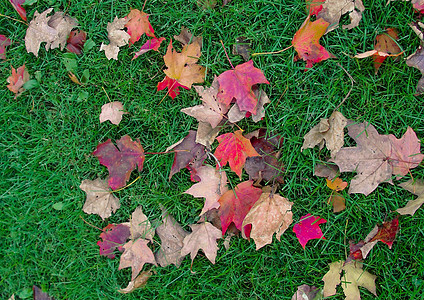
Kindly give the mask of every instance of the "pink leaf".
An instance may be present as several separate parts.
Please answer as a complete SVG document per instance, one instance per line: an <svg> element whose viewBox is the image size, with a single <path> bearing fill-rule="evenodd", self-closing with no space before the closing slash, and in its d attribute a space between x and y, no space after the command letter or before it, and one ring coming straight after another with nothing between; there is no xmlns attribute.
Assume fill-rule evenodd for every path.
<svg viewBox="0 0 424 300"><path fill-rule="evenodd" d="M9 0L12 5L16 11L17 11L21 18L25 21L27 21L26 12L26 11L22 6L23 3L24 5L25 0Z"/></svg>
<svg viewBox="0 0 424 300"><path fill-rule="evenodd" d="M154 38L150 40L149 40L142 46L141 47L139 51L135 53L134 57L131 59L133 60L137 58L139 56L151 50L158 51L159 48L162 41L163 41L166 39L163 37L159 38Z"/></svg>
<svg viewBox="0 0 424 300"><path fill-rule="evenodd" d="M0 36L0 59L6 59L5 48L5 47L10 45L11 44L11 40L6 37L7 36L1 35Z"/></svg>
<svg viewBox="0 0 424 300"><path fill-rule="evenodd" d="M104 241L98 241L97 244L100 248L100 254L109 258L112 259L115 257L114 250L118 248L121 252L123 250L121 246L124 244L130 235L130 230L128 226L121 224L116 225L114 224L110 224L105 227L99 237Z"/></svg>
<svg viewBox="0 0 424 300"><path fill-rule="evenodd" d="M327 222L328 221L320 217L316 217L311 215L312 214L307 214L301 218L299 223L294 225L293 230L300 243L304 249L308 241L314 239L325 239L319 225Z"/></svg>

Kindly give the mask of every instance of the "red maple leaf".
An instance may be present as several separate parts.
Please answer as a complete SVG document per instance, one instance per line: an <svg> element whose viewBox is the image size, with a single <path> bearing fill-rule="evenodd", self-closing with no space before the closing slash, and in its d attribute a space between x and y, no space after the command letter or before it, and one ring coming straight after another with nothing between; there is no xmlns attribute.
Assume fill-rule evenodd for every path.
<svg viewBox="0 0 424 300"><path fill-rule="evenodd" d="M178 83L177 80L169 78L168 76L164 76L166 77L161 81L163 82L159 82L157 86L157 91L164 90L162 89L168 88L168 92L169 96L173 99L178 95L179 95L179 89L177 88L181 87L185 89L189 90L189 88Z"/></svg>
<svg viewBox="0 0 424 300"><path fill-rule="evenodd" d="M247 157L260 156L253 147L249 139L247 139L242 135L242 131L239 130L234 133L229 133L221 135L217 137L219 144L214 153L215 157L220 161L221 167L226 165L228 161L230 166L230 167L239 177L241 179L242 170L245 163Z"/></svg>
<svg viewBox="0 0 424 300"><path fill-rule="evenodd" d="M222 229L223 236L232 222L234 223L237 229L242 230L242 224L244 219L251 208L260 197L262 193L262 190L253 186L253 181L246 181L237 185L234 190L230 190L223 194L219 200L220 205L218 213L220 217L221 221ZM246 237L249 238L251 229L251 224L245 226L244 232Z"/></svg>
<svg viewBox="0 0 424 300"><path fill-rule="evenodd" d="M70 35L67 41L67 45L66 47L69 51L78 55L82 54L82 49L86 40L86 34L84 31L80 31L76 29L70 32Z"/></svg>
<svg viewBox="0 0 424 300"><path fill-rule="evenodd" d="M151 37L155 37L153 28L148 20L149 15L136 9L132 9L128 15L129 22L124 26L127 27L127 32L131 37L129 40L129 45L133 44L139 40L142 34L146 33L146 35Z"/></svg>
<svg viewBox="0 0 424 300"><path fill-rule="evenodd" d="M246 111L256 115L258 99L255 95L251 87L256 84L263 83L269 84L263 73L260 69L254 67L252 59L247 62L240 65L236 66L234 70L228 70L218 76L219 87L218 100L227 106L229 106L234 97L241 111Z"/></svg>
<svg viewBox="0 0 424 300"><path fill-rule="evenodd" d="M12 5L16 11L17 11L21 18L25 21L27 21L26 12L26 11L22 6L23 3L24 5L25 0L9 0Z"/></svg>
<svg viewBox="0 0 424 300"><path fill-rule="evenodd" d="M116 142L118 147L118 148L112 143L110 139L103 143L99 144L93 154L98 158L100 163L108 168L109 172L109 176L108 183L110 188L114 190L124 186L129 179L131 173L138 165L138 170L142 171L145 157L144 152L139 140L134 141L127 135L126 135Z"/></svg>
<svg viewBox="0 0 424 300"><path fill-rule="evenodd" d="M304 249L308 241L314 239L325 239L319 225L327 222L326 220L318 216L319 217L312 216L311 214L307 214L300 219L299 223L295 224L293 228L293 232L295 232L297 238Z"/></svg>
<svg viewBox="0 0 424 300"><path fill-rule="evenodd" d="M306 68L311 68L314 63L320 62L329 58L333 58L335 56L330 53L322 46L319 44L319 40L325 33L327 28L330 24L321 18L315 21L311 22L309 15L304 22L301 27L295 34L292 41L292 44L297 52L298 53L294 59L294 61L301 59L307 61Z"/></svg>
<svg viewBox="0 0 424 300"><path fill-rule="evenodd" d="M5 47L10 45L11 44L11 40L6 37L7 36L1 35L0 36L0 59L6 59L5 48Z"/></svg>
<svg viewBox="0 0 424 300"><path fill-rule="evenodd" d="M139 51L135 53L134 57L131 59L133 60L142 54L143 54L151 50L158 51L159 48L162 41L163 41L166 39L163 37L159 38L154 38L150 40L149 40L142 46L141 47Z"/></svg>
<svg viewBox="0 0 424 300"><path fill-rule="evenodd" d="M128 226L121 224L116 225L114 224L108 224L103 230L103 232L99 235L102 241L98 241L97 244L100 248L100 255L102 255L112 259L115 257L114 251L118 248L119 251L123 251L122 247L130 235L130 230Z"/></svg>

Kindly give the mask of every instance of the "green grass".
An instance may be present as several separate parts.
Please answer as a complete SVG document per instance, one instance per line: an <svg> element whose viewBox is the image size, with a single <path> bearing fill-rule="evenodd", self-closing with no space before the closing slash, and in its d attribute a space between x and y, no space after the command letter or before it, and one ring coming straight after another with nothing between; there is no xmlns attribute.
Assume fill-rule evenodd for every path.
<svg viewBox="0 0 424 300"><path fill-rule="evenodd" d="M325 201L330 194L324 179L313 176L313 163L326 158L328 152L311 149L300 152L304 134L323 117L327 117L351 89L350 79L337 63L344 67L355 80L351 95L339 110L349 119L372 122L380 133L392 133L400 137L410 125L420 138L424 139L424 109L422 97L413 96L421 72L407 66L402 59L396 62L389 58L375 76L371 59L353 60L352 55L372 49L375 36L391 26L399 30L400 44L406 55L412 54L420 42L407 24L413 20L413 11L409 2L396 1L387 6L384 1L367 1L363 19L358 27L350 31L337 29L322 38L322 44L338 58L325 61L304 72L305 62L293 62L294 49L279 54L254 57L255 66L262 69L270 84L263 86L272 102L267 107L267 116L257 125L245 119L238 124L247 132L264 126L286 138L280 157L287 170L280 194L292 201L295 222L309 212L329 220L322 226L326 240L313 240L303 251L290 227L281 239L255 252L254 241L232 238L230 250L225 250L221 241L216 263L212 265L201 253L195 260L191 271L188 257L178 269L173 266L158 268L146 287L129 295L121 295L116 291L126 285L131 275L130 269L118 271L119 259L111 260L100 256L97 242L100 232L84 223L81 217L98 227L126 221L139 204L151 221L160 216L159 204L163 204L186 229L198 219L203 201L182 193L191 186L188 171L180 172L168 181L172 155L148 155L139 182L118 193L122 207L107 221L82 212L86 194L78 187L83 179L105 178L109 173L91 154L99 143L109 138L115 140L126 134L140 139L146 152L162 151L186 135L189 129L196 129L196 120L181 113L179 109L201 103L194 90L184 91L173 101L168 97L160 104L165 92L156 92L156 85L163 77L165 47L131 61L132 55L142 43L121 48L118 61L109 61L99 49L101 42L107 42L106 26L113 18L126 16L132 7L141 9L144 1L51 0L38 2L26 10L30 21L36 9L40 12L52 6L78 19L80 26L97 45L78 58L77 76L88 68L91 82L85 86L77 86L69 80L63 60L65 51L40 49L38 58L26 52L24 42L26 25L0 16L0 32L15 41L7 49L7 60L1 61L0 152L0 298L5 299L32 285L42 286L57 299L225 299L290 299L298 285L305 284L323 286L322 278L331 262L345 258L349 240L362 240L375 225L395 216L394 211L416 197L395 185L383 184L368 196L344 194L347 199L347 210L335 215ZM201 64L207 67L206 87L218 75L230 68L221 45L222 39L229 53L236 37L244 35L252 41L253 52L275 51L287 47L306 16L304 1L233 1L227 6L205 11L198 8L194 0L148 1L145 9L158 36L169 38L179 33L182 25L203 38ZM418 299L424 291L424 209L420 208L414 216L400 217L401 229L391 250L382 243L377 244L365 261L365 270L377 275L378 299ZM41 74L40 87L27 91L17 99L5 88L11 65L16 68L25 63L31 75ZM108 101L103 86L112 101L121 101L128 112L119 126L99 122L100 107ZM7 0L0 4L2 14L15 18L19 17ZM414 177L423 178L423 165L411 171ZM234 66L243 62L241 58L230 54ZM52 206L58 202L64 202L63 210L55 210ZM360 289L364 300L372 297L368 291ZM344 180L350 180L355 174L343 174ZM230 176L233 186L239 182L235 176ZM89 93L86 99L79 97L81 92ZM340 292L334 299L344 299Z"/></svg>

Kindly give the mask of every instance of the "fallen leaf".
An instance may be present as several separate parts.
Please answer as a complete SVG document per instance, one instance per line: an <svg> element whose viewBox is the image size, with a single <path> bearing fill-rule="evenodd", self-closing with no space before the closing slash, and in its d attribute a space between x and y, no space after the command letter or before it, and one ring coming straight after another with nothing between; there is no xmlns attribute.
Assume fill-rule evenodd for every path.
<svg viewBox="0 0 424 300"><path fill-rule="evenodd" d="M414 67L420 70L421 74L424 75L424 57L423 59L424 54L423 47L420 45L416 51L406 59L406 64L411 67ZM413 22L409 24L409 25L418 36L420 40L422 44L424 40L424 24L420 22ZM416 95L421 95L424 91L424 76L422 76L417 85L416 90Z"/></svg>
<svg viewBox="0 0 424 300"><path fill-rule="evenodd" d="M208 259L214 264L217 253L218 248L216 240L222 238L221 231L208 222L206 222L199 224L194 224L190 225L192 233L185 237L183 242L184 246L181 250L181 255L184 256L190 253L192 262L197 255L199 249L202 249Z"/></svg>
<svg viewBox="0 0 424 300"><path fill-rule="evenodd" d="M162 267L165 267L173 263L178 268L186 255L181 255L181 250L183 247L183 240L189 233L182 228L176 221L166 210L162 208L162 224L156 228L156 232L159 237L161 241L161 247L159 251L155 255L157 263Z"/></svg>
<svg viewBox="0 0 424 300"><path fill-rule="evenodd" d="M131 36L125 31L123 29L127 23L127 18L119 18L115 17L114 21L112 23L108 23L107 28L109 42L108 46L103 43L101 44L100 51L104 50L106 56L108 60L112 59L118 60L119 47L121 47L128 44Z"/></svg>
<svg viewBox="0 0 424 300"><path fill-rule="evenodd" d="M330 24L327 30L327 33L337 28L339 24L340 18L345 14L349 12L349 15L351 23L347 25L342 26L343 29L351 29L359 25L359 23L362 17L362 13L365 9L362 0L327 0L322 4L322 8L317 15L317 18L321 18Z"/></svg>
<svg viewBox="0 0 424 300"><path fill-rule="evenodd" d="M44 292L38 287L34 285L33 286L32 290L33 292L33 299L36 300L53 300L56 298L49 296L49 294L45 292Z"/></svg>
<svg viewBox="0 0 424 300"><path fill-rule="evenodd" d="M253 181L246 181L237 185L234 190L230 190L223 194L219 200L220 206L218 212L221 221L222 229L222 234L223 236L232 222L236 227L236 228L244 232L244 237L250 238L251 226L246 226L249 228L244 228L242 224L246 216L252 207L259 199L262 193L262 190L253 186Z"/></svg>
<svg viewBox="0 0 424 300"><path fill-rule="evenodd" d="M5 47L11 45L11 40L9 39L4 35L0 35L0 59L6 59L6 56Z"/></svg>
<svg viewBox="0 0 424 300"><path fill-rule="evenodd" d="M223 122L222 122L217 126L214 129L209 123L203 122L199 122L196 137L196 143L198 143L205 146L206 148L210 150L213 143L222 128Z"/></svg>
<svg viewBox="0 0 424 300"><path fill-rule="evenodd" d="M204 146L195 142L196 135L196 131L190 130L188 135L184 138L175 144L169 147L166 151L174 150L175 152L173 164L170 171L169 180L171 179L174 174L178 173L181 169L186 168L190 171L192 181L198 181L197 171L202 165L207 156Z"/></svg>
<svg viewBox="0 0 424 300"><path fill-rule="evenodd" d="M190 188L184 192L193 196L193 197L200 198L205 197L205 203L200 215L202 215L209 210L219 207L219 199L224 193L228 191L227 184L227 177L225 171L218 171L213 167L208 165L204 165L197 169L196 175L200 178L200 182L195 184Z"/></svg>
<svg viewBox="0 0 424 300"><path fill-rule="evenodd" d="M253 61L251 60L247 62L236 66L234 70L228 70L219 75L217 79L219 83L219 92L217 97L219 101L228 107L234 98L240 110L249 112L255 115L257 114L258 107L258 99L253 91L252 86L256 84L263 83L269 84L261 70L253 66Z"/></svg>
<svg viewBox="0 0 424 300"><path fill-rule="evenodd" d="M25 90L23 87L26 82L29 81L30 76L28 72L25 68L25 63L24 65L20 67L16 70L12 67L12 75L6 79L8 83L7 88L14 93L15 93L15 99Z"/></svg>
<svg viewBox="0 0 424 300"><path fill-rule="evenodd" d="M315 300L322 299L322 297L323 291L314 286L311 286L304 284L300 286L298 286L297 291L292 297L291 300Z"/></svg>
<svg viewBox="0 0 424 300"><path fill-rule="evenodd" d="M80 31L76 29L71 31L68 39L67 40L67 47L66 45L67 50L78 55L82 54L82 50L84 46L86 39L86 34L83 30Z"/></svg>
<svg viewBox="0 0 424 300"><path fill-rule="evenodd" d="M220 167L223 167L229 162L230 167L239 177L241 180L242 170L246 161L246 157L256 156L260 156L253 147L249 139L244 138L240 129L234 133L229 133L221 135L217 138L219 144L215 151L214 155L218 159L220 163Z"/></svg>
<svg viewBox="0 0 424 300"><path fill-rule="evenodd" d="M272 243L272 237L275 232L277 240L280 241L280 237L288 228L291 224L293 214L291 210L293 203L288 201L287 199L277 194L272 194L268 192L264 192L251 208L244 219L241 227L243 237L246 238L245 234L243 229L249 224L252 225L250 236L255 242L257 250L266 245Z"/></svg>
<svg viewBox="0 0 424 300"><path fill-rule="evenodd" d="M93 154L98 158L100 163L108 168L109 174L108 185L114 190L123 187L129 179L131 172L138 166L139 173L143 169L143 165L145 157L144 152L139 140L134 141L127 135L126 135L116 142L118 147L117 149L110 139L103 143L99 144Z"/></svg>
<svg viewBox="0 0 424 300"><path fill-rule="evenodd" d="M181 27L181 31L179 35L174 35L174 39L180 42L184 45L187 45L191 43L198 43L201 47L202 45L202 37L200 36L193 36L188 29L183 26Z"/></svg>
<svg viewBox="0 0 424 300"><path fill-rule="evenodd" d="M311 214L307 214L300 219L299 223L295 224L293 228L293 232L295 232L297 238L304 249L308 241L314 239L325 239L319 225L328 222L326 220L318 216L319 217L312 216Z"/></svg>
<svg viewBox="0 0 424 300"><path fill-rule="evenodd" d="M116 102L112 102L104 104L101 109L101 113L99 117L100 123L102 123L108 120L113 124L117 125L121 122L123 114L129 114L126 112L124 112L124 108L122 103L118 101L114 101Z"/></svg>
<svg viewBox="0 0 424 300"><path fill-rule="evenodd" d="M327 163L316 163L314 167L314 175L320 177L325 177L331 180L332 180L337 176L340 174L339 168L336 165Z"/></svg>
<svg viewBox="0 0 424 300"><path fill-rule="evenodd" d="M297 54L293 60L295 61L302 59L307 62L306 64L306 68L311 68L314 64L330 58L334 58L335 56L328 52L324 47L319 44L319 41L326 31L330 23L321 18L318 19L312 22L311 23L309 15L300 28L295 34L292 40L292 44L297 52Z"/></svg>
<svg viewBox="0 0 424 300"><path fill-rule="evenodd" d="M250 57L250 53L251 49L250 46L250 42L247 38L242 36L243 37L237 37L236 39L236 43L233 45L232 52L235 55L241 55L245 61L248 61Z"/></svg>
<svg viewBox="0 0 424 300"><path fill-rule="evenodd" d="M357 143L357 147L343 147L330 161L335 162L339 167L341 172L357 172L357 174L352 180L350 184L349 193L362 193L366 195L370 194L380 183L385 182L392 183L391 175L395 175L399 178L407 174L410 169L417 167L424 157L420 152L420 143L414 131L409 126L403 137L399 139L392 135L380 135L374 127L365 121L364 123L354 124L348 128L348 133Z"/></svg>
<svg viewBox="0 0 424 300"><path fill-rule="evenodd" d="M134 280L130 281L127 287L123 289L119 289L118 292L125 294L131 293L131 292L135 291L135 290L145 286L147 283L147 282L153 273L150 269L149 271L144 271L139 274Z"/></svg>
<svg viewBox="0 0 424 300"><path fill-rule="evenodd" d="M83 180L79 188L86 193L86 201L83 207L83 211L88 214L97 214L104 220L112 215L116 210L120 208L120 203L118 198L114 194L109 191L109 188L106 180L98 178L95 180Z"/></svg>
<svg viewBox="0 0 424 300"><path fill-rule="evenodd" d="M133 44L139 40L142 34L146 34L147 36L155 38L154 31L148 19L149 15L137 9L132 9L128 15L126 19L129 20L125 25L127 29L127 33L130 35L129 44Z"/></svg>
<svg viewBox="0 0 424 300"><path fill-rule="evenodd" d="M71 72L68 72L68 77L69 75L70 80L76 84L81 85L83 85L79 80L75 74Z"/></svg>
<svg viewBox="0 0 424 300"><path fill-rule="evenodd" d="M103 232L99 235L102 241L98 241L97 244L100 248L100 254L107 257L111 259L115 258L115 254L113 252L117 249L122 252L122 246L127 240L130 236L130 231L129 227L123 224L117 224L119 225L112 224L108 224L103 230Z"/></svg>
<svg viewBox="0 0 424 300"><path fill-rule="evenodd" d="M134 57L131 59L133 60L137 58L139 56L151 50L158 51L158 50L160 46L161 42L165 40L166 39L162 37L160 38L154 38L150 40L149 40L142 46L141 47L139 51L135 53Z"/></svg>
<svg viewBox="0 0 424 300"><path fill-rule="evenodd" d="M328 297L336 294L336 287L343 281L342 286L346 299L361 299L360 294L359 287L364 287L376 296L377 296L375 282L376 276L362 269L363 265L361 262L354 261L344 264L344 261L337 261L330 264L330 270L325 275L322 280L324 281L324 297ZM341 276L342 271L344 271L344 275Z"/></svg>
<svg viewBox="0 0 424 300"><path fill-rule="evenodd" d="M251 112L241 111L237 103L234 104L228 112L228 120L232 123L236 123L238 122L249 115L253 116L252 117L252 120L256 123L262 120L265 116L265 110L264 105L270 103L270 101L266 93L258 88L257 85L253 85L252 88L253 92L255 96L258 100L256 110L257 111L256 115L249 113Z"/></svg>
<svg viewBox="0 0 424 300"><path fill-rule="evenodd" d="M329 188L335 191L341 191L345 189L347 187L348 183L343 181L341 178L336 178L332 180L326 179L327 185Z"/></svg>
<svg viewBox="0 0 424 300"><path fill-rule="evenodd" d="M346 202L344 197L338 193L336 192L335 192L331 194L328 200L328 202L332 204L333 208L333 213L337 213L343 211L346 207Z"/></svg>
<svg viewBox="0 0 424 300"><path fill-rule="evenodd" d="M306 11L308 12L309 16L316 15L321 11L323 7L322 4L326 1L324 0L306 0Z"/></svg>
<svg viewBox="0 0 424 300"><path fill-rule="evenodd" d="M401 187L414 194L418 196L418 198L417 199L408 201L407 205L404 207L396 210L399 214L404 215L408 214L413 215L417 209L421 207L421 206L424 202L424 180L420 179L415 180L411 179L408 181L400 184Z"/></svg>
<svg viewBox="0 0 424 300"><path fill-rule="evenodd" d="M54 14L48 21L48 26L49 26L57 31L57 35L55 39L51 43L50 49L54 49L60 47L62 51L65 46L70 35L71 31L74 27L78 25L77 20L66 15L60 11ZM47 44L46 49L47 51Z"/></svg>
<svg viewBox="0 0 424 300"><path fill-rule="evenodd" d="M201 55L201 45L197 42L184 46L180 54L173 49L172 40L171 40L168 46L167 51L164 57L165 64L168 68L163 71L169 78L174 79L181 85L186 87L190 90L192 83L201 83L204 81L205 73L205 67L196 64Z"/></svg>
<svg viewBox="0 0 424 300"><path fill-rule="evenodd" d="M9 1L20 16L24 21L27 21L26 12L26 11L22 6L25 2L25 0L9 0Z"/></svg>
<svg viewBox="0 0 424 300"><path fill-rule="evenodd" d="M339 111L334 111L329 119L321 119L320 123L313 127L304 137L304 142L301 151L308 148L313 148L317 145L319 145L320 151L323 147L325 142L327 149L330 150L332 157L336 153L343 147L344 141L344 129L347 124L347 120Z"/></svg>
<svg viewBox="0 0 424 300"><path fill-rule="evenodd" d="M168 88L168 92L169 96L173 99L178 95L179 95L179 87L189 90L189 88L178 83L177 80L169 78L170 77L166 76L165 77L162 81L158 83L157 87L157 91L164 90L162 89Z"/></svg>
<svg viewBox="0 0 424 300"><path fill-rule="evenodd" d="M136 208L132 214L130 222L130 226L131 238L133 240L140 238L151 241L153 244L153 238L155 234L155 229L153 228L146 215L143 213L142 206L140 206Z"/></svg>
<svg viewBox="0 0 424 300"><path fill-rule="evenodd" d="M411 2L414 9L421 14L423 14L424 12L424 1L422 0L402 0L405 1L409 1ZM394 0L388 0L386 4L386 6L392 1L396 1Z"/></svg>
<svg viewBox="0 0 424 300"><path fill-rule="evenodd" d="M121 256L119 265L118 270L129 267L133 268L132 269L132 281L134 281L140 272L143 267L145 263L150 263L156 265L155 257L153 253L147 245L148 241L140 238L134 242L132 240L126 243L123 247L125 249L123 254Z"/></svg>

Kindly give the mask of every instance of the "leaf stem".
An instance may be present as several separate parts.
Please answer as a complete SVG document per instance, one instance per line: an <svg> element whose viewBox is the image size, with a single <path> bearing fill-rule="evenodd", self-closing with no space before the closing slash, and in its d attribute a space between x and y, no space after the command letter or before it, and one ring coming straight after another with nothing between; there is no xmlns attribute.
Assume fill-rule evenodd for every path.
<svg viewBox="0 0 424 300"><path fill-rule="evenodd" d="M255 53L251 54L252 58L253 56L264 55L275 54L283 52L293 47L293 45L290 46L284 49L277 51L271 52Z"/></svg>
<svg viewBox="0 0 424 300"><path fill-rule="evenodd" d="M1 18L2 17L5 17L10 19L24 24L28 26L29 24L27 22L17 19L11 17L0 13Z"/></svg>
<svg viewBox="0 0 424 300"><path fill-rule="evenodd" d="M140 176L137 177L137 178L127 185L123 187L116 190L110 191L110 193L114 193L122 190L132 185L138 180L142 177Z"/></svg>
<svg viewBox="0 0 424 300"><path fill-rule="evenodd" d="M87 222L81 215L79 217L88 225L103 232L105 230L103 230L96 226L91 224L92 223Z"/></svg>
<svg viewBox="0 0 424 300"><path fill-rule="evenodd" d="M232 63L231 62L226 50L222 40L220 40L221 44L223 48L228 61L229 61L230 65L231 65L232 69L235 69Z"/></svg>

